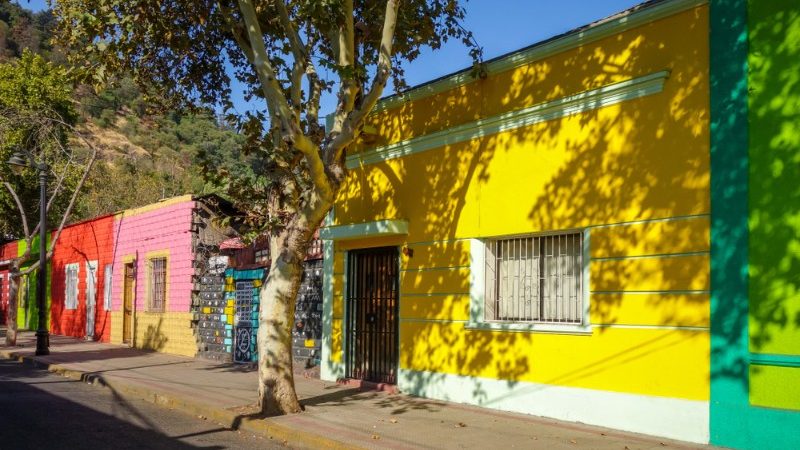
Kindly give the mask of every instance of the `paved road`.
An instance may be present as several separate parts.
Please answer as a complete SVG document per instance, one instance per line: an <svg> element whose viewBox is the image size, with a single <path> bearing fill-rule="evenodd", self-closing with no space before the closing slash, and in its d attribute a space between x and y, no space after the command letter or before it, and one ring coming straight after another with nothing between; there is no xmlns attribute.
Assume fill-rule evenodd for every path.
<svg viewBox="0 0 800 450"><path fill-rule="evenodd" d="M243 432L230 431L215 423L177 411L159 407L143 401L127 401L117 396L110 389L92 386L9 360L0 359L0 449L116 449L256 449L283 448L279 443Z"/></svg>

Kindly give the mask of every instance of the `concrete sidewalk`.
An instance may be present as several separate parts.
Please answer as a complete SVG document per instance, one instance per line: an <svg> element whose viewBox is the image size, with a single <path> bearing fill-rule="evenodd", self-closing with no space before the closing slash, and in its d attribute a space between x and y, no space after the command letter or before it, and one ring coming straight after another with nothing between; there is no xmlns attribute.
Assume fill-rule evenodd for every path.
<svg viewBox="0 0 800 450"><path fill-rule="evenodd" d="M255 370L200 360L51 335L51 355L34 358L35 338L32 332L22 332L16 348L0 347L0 357L20 359L65 376L104 386L123 397L145 399L164 406L179 409L226 426L261 434L283 442L293 448L509 448L585 448L600 449L709 448L700 446L601 428L412 397L400 394L360 390L354 387L304 378L296 378L297 392L306 411L301 414L263 419L254 414L257 380Z"/></svg>

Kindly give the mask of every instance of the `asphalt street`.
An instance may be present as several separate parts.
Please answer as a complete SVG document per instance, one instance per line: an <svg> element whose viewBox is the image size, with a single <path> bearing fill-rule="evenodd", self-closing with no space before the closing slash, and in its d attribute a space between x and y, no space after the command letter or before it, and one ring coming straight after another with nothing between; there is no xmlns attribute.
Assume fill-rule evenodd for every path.
<svg viewBox="0 0 800 450"><path fill-rule="evenodd" d="M282 443L244 432L230 430L203 418L160 407L142 400L129 401L118 396L109 388L94 386L57 375L14 361L0 359L0 449L114 449L255 449L284 448Z"/></svg>

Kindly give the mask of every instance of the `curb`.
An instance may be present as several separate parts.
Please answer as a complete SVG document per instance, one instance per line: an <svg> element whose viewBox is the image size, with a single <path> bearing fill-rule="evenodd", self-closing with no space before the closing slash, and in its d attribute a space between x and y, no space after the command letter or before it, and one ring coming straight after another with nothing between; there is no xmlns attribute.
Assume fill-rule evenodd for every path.
<svg viewBox="0 0 800 450"><path fill-rule="evenodd" d="M101 375L68 368L59 364L39 361L36 357L0 349L0 357L19 362L78 381L111 389L116 395L147 401L158 406L179 410L191 415L202 416L232 430L243 430L261 435L268 439L280 441L289 446L298 445L302 447L343 450L348 449L363 448L306 431L302 431L275 423L269 419L246 417L229 410L212 407L189 399L185 397L156 391L122 382L108 380Z"/></svg>

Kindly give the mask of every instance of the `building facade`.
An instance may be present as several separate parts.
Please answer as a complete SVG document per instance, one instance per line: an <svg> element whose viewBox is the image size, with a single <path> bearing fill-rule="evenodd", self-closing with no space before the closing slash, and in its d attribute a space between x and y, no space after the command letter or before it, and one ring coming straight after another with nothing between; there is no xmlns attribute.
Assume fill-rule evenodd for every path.
<svg viewBox="0 0 800 450"><path fill-rule="evenodd" d="M111 323L109 314L111 307L111 276L113 272L114 252L114 215L107 215L64 227L56 243L50 263L52 277L50 281L52 295L51 300L51 332L58 335L72 336L105 342L110 340Z"/></svg>
<svg viewBox="0 0 800 450"><path fill-rule="evenodd" d="M795 1L713 0L711 4L711 195L712 201L711 254L711 443L738 448L800 449L800 363L800 195L797 181L800 176L800 7Z"/></svg>
<svg viewBox="0 0 800 450"><path fill-rule="evenodd" d="M200 277L205 271L209 256L219 242L227 238L231 231L217 227L213 220L216 215L212 202L205 198L186 195L165 200L155 204L118 213L114 218L115 235L112 283L111 316L111 342L127 344L136 347L195 357L198 350L198 341L195 336L196 325L195 312L199 305Z"/></svg>
<svg viewBox="0 0 800 450"><path fill-rule="evenodd" d="M12 242L8 242L0 246L0 319L2 324L5 324L8 316L10 283L9 276L9 267L11 260L17 257L17 243L13 240Z"/></svg>
<svg viewBox="0 0 800 450"><path fill-rule="evenodd" d="M793 86L798 8L785 1L771 6L735 1L670 0L647 3L621 14L486 63L485 73L460 72L382 100L369 120L368 133L346 158L350 172L321 237L326 241L322 379L353 378L376 383L392 383L406 393L692 441L754 448L766 437L772 449L797 447L797 367L796 288L789 274L797 257L790 199L776 196L795 191L796 169L784 165L796 155L796 104L786 99L780 111L764 111L777 98L793 98L777 86ZM774 224L764 218L784 220L780 242L773 241ZM781 24L768 38L753 34L754 27L769 31L768 23ZM758 432L770 418L783 425ZM756 59L762 70L745 71ZM768 86L772 94L755 95Z"/></svg>

